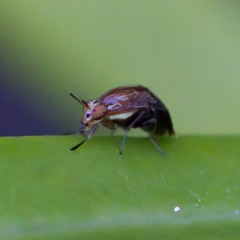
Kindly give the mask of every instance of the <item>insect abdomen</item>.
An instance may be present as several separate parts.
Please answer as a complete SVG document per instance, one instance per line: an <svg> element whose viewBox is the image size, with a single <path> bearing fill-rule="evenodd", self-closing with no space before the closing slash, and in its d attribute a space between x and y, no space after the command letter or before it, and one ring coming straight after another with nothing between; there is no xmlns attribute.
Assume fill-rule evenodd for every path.
<svg viewBox="0 0 240 240"><path fill-rule="evenodd" d="M140 128L145 131L151 133L161 135L166 133L167 132L170 134L174 134L173 126L169 112L166 110L162 111L164 110L153 109L149 108L150 109L141 110L124 119L112 119L112 121L118 125L126 130L131 124L139 115L142 110L144 114L139 118L137 122L131 127L133 128Z"/></svg>
<svg viewBox="0 0 240 240"><path fill-rule="evenodd" d="M156 126L155 134L162 135L160 134L165 134L167 131L170 135L174 134L174 131L172 121L170 115L168 111L164 111L156 110L156 113L155 113L157 121L157 128Z"/></svg>

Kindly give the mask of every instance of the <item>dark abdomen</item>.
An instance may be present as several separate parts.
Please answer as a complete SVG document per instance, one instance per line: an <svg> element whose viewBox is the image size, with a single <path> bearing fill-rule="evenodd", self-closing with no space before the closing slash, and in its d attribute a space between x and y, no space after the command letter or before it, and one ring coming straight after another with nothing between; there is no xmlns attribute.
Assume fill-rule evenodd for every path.
<svg viewBox="0 0 240 240"><path fill-rule="evenodd" d="M115 123L126 130L131 124L134 120L135 122L133 126L131 127L136 128L140 128L145 131L154 134L161 135L166 133L171 134L169 135L174 134L174 131L172 121L169 113L167 109L165 110L161 110L157 109L153 110L151 108L147 109L143 109L136 113L132 116L127 119L121 120L114 120ZM136 121L136 120L140 114L143 112L142 116L140 118Z"/></svg>

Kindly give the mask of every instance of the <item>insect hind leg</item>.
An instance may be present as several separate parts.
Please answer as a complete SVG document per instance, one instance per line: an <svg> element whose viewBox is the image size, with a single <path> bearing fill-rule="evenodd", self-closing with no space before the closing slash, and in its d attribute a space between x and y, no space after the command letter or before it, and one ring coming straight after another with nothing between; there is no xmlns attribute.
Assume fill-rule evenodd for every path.
<svg viewBox="0 0 240 240"><path fill-rule="evenodd" d="M150 137L150 140L158 151L164 156L167 156L166 152L163 151L154 140L150 135L149 139Z"/></svg>
<svg viewBox="0 0 240 240"><path fill-rule="evenodd" d="M143 130L149 132L149 136L150 140L158 151L164 156L168 156L167 155L158 145L152 137L154 134L157 128L157 125L158 123L156 118L153 118L143 123L141 127Z"/></svg>

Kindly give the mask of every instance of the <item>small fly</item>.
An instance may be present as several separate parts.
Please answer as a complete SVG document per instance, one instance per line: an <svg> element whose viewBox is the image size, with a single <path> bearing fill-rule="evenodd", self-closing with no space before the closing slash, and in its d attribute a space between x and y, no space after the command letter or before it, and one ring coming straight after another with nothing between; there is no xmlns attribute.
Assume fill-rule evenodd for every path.
<svg viewBox="0 0 240 240"><path fill-rule="evenodd" d="M168 110L161 100L157 97L148 89L142 86L123 87L119 87L111 90L102 95L99 99L86 102L77 98L71 93L70 95L80 103L84 108L84 114L79 128L79 132L86 137L84 140L72 148L71 151L76 149L93 136L98 127L102 125L111 130L115 130L117 126L122 127L125 131L125 132L120 149L121 156L122 154L127 135L131 128L140 128L149 133L149 137L151 141L160 153L165 154L153 139L153 135L162 135L166 133L173 136L174 132L172 121Z"/></svg>

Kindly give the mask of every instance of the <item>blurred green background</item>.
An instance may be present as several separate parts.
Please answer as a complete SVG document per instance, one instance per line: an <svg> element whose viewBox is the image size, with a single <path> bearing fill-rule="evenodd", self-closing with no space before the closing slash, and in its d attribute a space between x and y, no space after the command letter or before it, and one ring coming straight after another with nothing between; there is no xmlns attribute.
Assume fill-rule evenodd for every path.
<svg viewBox="0 0 240 240"><path fill-rule="evenodd" d="M118 86L143 84L159 96L170 110L177 134L184 135L179 138L162 138L159 143L169 157L163 158L147 138L128 138L122 158L118 153L122 137L96 136L73 153L67 150L79 142L80 136L68 136L0 138L0 239L171 239L240 239L240 202L239 122L240 116L239 96L240 58L240 1L192 1L188 0L142 1L100 1L0 0L0 135L27 135L60 134L77 128L82 114L81 106L68 95L71 91L77 96L87 100L98 97L110 89ZM177 205L182 209L177 212L173 211ZM200 134L217 135L213 136L199 136Z"/></svg>
<svg viewBox="0 0 240 240"><path fill-rule="evenodd" d="M240 104L239 84L240 74L240 17L239 13L240 5L239 1L177 1L173 0L157 1L88 1L9 0L0 2L0 114L0 135L9 135L59 134L77 128L82 112L81 107L68 96L69 91L86 100L98 97L110 89L118 86L143 84L162 99L170 110L177 133L182 134L239 134Z"/></svg>

